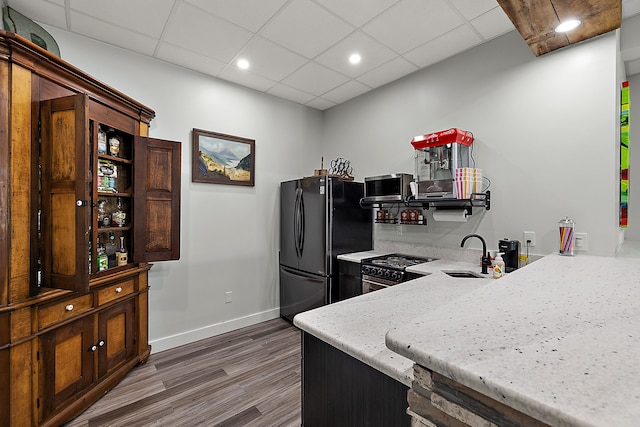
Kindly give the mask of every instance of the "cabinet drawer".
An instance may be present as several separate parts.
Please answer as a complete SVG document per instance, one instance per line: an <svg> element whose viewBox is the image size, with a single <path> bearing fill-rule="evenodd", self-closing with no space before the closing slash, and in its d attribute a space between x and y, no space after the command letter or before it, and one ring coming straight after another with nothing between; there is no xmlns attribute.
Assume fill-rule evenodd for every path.
<svg viewBox="0 0 640 427"><path fill-rule="evenodd" d="M46 306L40 307L39 312L38 321L39 329L45 328L55 323L77 315L87 311L92 308L92 299L90 294L86 294L81 296Z"/></svg>
<svg viewBox="0 0 640 427"><path fill-rule="evenodd" d="M134 280L130 280L109 286L108 286L97 291L98 305L102 305L119 298L132 294L134 291Z"/></svg>

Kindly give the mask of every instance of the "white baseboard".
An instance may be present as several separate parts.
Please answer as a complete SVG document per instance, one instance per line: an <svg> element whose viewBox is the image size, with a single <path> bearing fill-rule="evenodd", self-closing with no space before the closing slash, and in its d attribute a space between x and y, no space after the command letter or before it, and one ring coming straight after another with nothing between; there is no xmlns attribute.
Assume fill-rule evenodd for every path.
<svg viewBox="0 0 640 427"><path fill-rule="evenodd" d="M279 317L279 309L275 309L262 312L243 317L230 320L177 334L157 339L150 342L152 349L152 353L156 353L200 340L208 338L265 321L271 320Z"/></svg>

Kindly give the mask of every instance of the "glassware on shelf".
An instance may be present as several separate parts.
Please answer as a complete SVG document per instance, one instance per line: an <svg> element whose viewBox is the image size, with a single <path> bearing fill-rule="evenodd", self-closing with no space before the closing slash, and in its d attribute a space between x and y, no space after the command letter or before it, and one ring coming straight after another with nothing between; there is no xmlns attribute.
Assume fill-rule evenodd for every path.
<svg viewBox="0 0 640 427"><path fill-rule="evenodd" d="M107 215L105 210L106 200L99 200L97 204L98 214L98 223L100 227L107 227L111 225L111 219L109 215Z"/></svg>
<svg viewBox="0 0 640 427"><path fill-rule="evenodd" d="M120 139L117 135L113 134L108 138L108 146L109 154L114 157L119 157L120 149ZM115 130L111 129L109 130L112 132Z"/></svg>
<svg viewBox="0 0 640 427"><path fill-rule="evenodd" d="M126 218L126 212L124 212L122 204L122 199L118 196L117 203L117 209L112 214L112 222L115 226L119 227L123 227L125 226Z"/></svg>

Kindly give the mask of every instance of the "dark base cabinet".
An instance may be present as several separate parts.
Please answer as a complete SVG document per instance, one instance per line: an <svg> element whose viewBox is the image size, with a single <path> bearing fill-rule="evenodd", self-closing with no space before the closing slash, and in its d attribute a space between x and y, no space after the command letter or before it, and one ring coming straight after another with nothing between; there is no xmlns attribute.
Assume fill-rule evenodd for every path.
<svg viewBox="0 0 640 427"><path fill-rule="evenodd" d="M339 260L339 270L338 293L338 300L344 300L355 296L362 295L361 264L356 262L343 260Z"/></svg>
<svg viewBox="0 0 640 427"><path fill-rule="evenodd" d="M410 426L411 418L406 412L408 406L407 399L408 387L403 384L307 333L303 332L302 358L302 423L303 427L328 426L352 426L389 427Z"/></svg>

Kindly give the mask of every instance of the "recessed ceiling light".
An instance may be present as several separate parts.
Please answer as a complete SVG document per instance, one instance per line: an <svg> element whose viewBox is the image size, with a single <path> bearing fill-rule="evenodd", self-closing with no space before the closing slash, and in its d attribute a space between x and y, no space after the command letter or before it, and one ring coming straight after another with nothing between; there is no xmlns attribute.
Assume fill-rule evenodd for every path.
<svg viewBox="0 0 640 427"><path fill-rule="evenodd" d="M350 63L355 65L356 64L360 63L362 58L361 59L361 55L357 53L353 53L355 54L350 55L349 60Z"/></svg>
<svg viewBox="0 0 640 427"><path fill-rule="evenodd" d="M558 25L555 29L556 32L567 32L572 30L578 27L581 23L581 21L576 19L571 19L563 22Z"/></svg>
<svg viewBox="0 0 640 427"><path fill-rule="evenodd" d="M248 69L250 64L249 63L246 59L239 59L237 62L237 66L242 69Z"/></svg>

